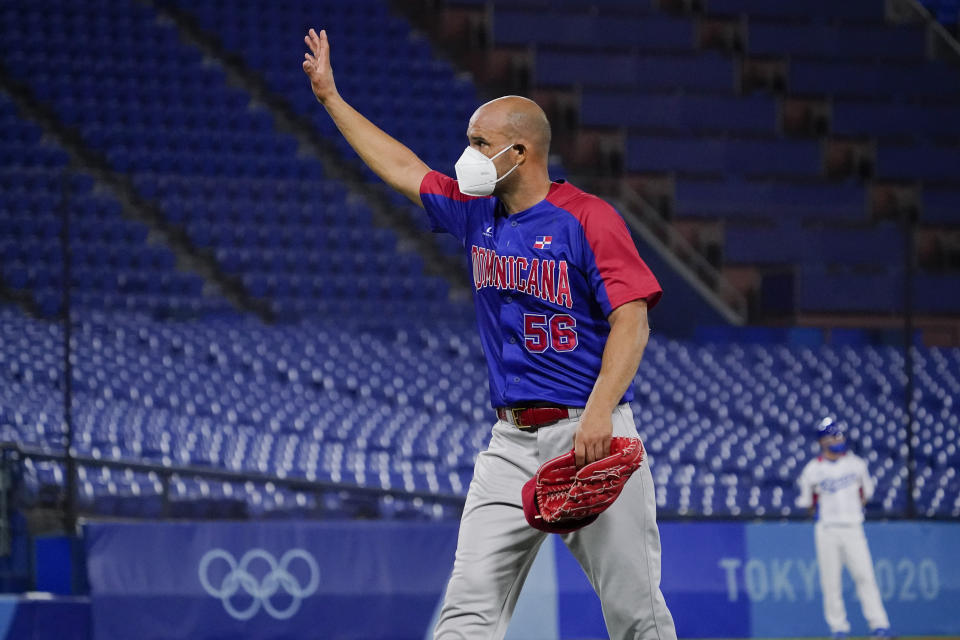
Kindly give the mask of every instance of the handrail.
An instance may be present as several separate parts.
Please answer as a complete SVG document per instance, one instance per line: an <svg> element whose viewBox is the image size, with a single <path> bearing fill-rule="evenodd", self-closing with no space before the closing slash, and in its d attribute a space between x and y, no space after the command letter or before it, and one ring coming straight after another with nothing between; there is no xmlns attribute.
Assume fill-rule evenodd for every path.
<svg viewBox="0 0 960 640"><path fill-rule="evenodd" d="M281 476L273 474L235 471L187 465L167 465L140 461L111 458L99 458L83 455L71 455L77 465L129 470L157 474L162 478L164 505L168 503L170 479L174 476L193 476L238 483L253 482L259 484L271 483L294 490L320 493L345 491L357 495L383 497L388 496L409 499L420 499L426 502L449 504L462 507L465 498L459 495L383 488ZM64 453L26 446L16 442L2 441L0 445L0 454L4 459L9 452L30 459L64 462L68 456Z"/></svg>
<svg viewBox="0 0 960 640"><path fill-rule="evenodd" d="M939 37L941 42L951 49L958 62L960 59L960 43L936 18L928 9L917 0L898 0L901 4L906 6L915 13L931 27L933 32Z"/></svg>
<svg viewBox="0 0 960 640"><path fill-rule="evenodd" d="M729 322L736 325L746 325L748 307L746 297L738 290L678 232L664 220L660 213L625 181L618 181L617 196L621 201L620 212L635 230L650 244L660 251L668 262Z"/></svg>
<svg viewBox="0 0 960 640"><path fill-rule="evenodd" d="M379 488L320 481L311 481L265 474L236 472L192 466L174 466L114 459L104 459L87 456L73 456L79 465L106 467L158 473L163 478L165 502L170 477L177 475L194 475L214 478L225 481L283 484L291 488L316 492L345 491L362 495L393 496L413 499L419 498L429 502L448 503L462 508L465 498L457 495ZM771 513L760 516L753 514L706 514L658 508L658 521L809 521L809 515L798 513L787 516ZM3 440L0 444L0 457L4 458L8 452L35 459L61 461L65 459L65 454L52 452ZM955 521L954 517L947 515L927 515L915 517L897 513L867 513L866 518L871 521L900 520L935 521Z"/></svg>

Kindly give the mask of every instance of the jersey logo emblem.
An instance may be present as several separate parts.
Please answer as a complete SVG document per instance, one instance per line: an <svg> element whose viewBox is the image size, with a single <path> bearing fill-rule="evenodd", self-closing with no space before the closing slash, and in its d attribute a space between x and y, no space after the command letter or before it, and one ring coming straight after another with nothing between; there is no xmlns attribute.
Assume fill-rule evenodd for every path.
<svg viewBox="0 0 960 640"><path fill-rule="evenodd" d="M538 249L542 249L549 248L552 242L552 236L537 236L532 248Z"/></svg>
<svg viewBox="0 0 960 640"><path fill-rule="evenodd" d="M493 226L488 226L482 233L482 235L489 237L493 237Z"/></svg>

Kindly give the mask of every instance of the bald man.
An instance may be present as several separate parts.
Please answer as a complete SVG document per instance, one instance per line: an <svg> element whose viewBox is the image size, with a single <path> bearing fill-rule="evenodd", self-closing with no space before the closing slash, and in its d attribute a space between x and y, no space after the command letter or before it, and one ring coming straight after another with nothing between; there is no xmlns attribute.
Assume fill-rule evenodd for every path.
<svg viewBox="0 0 960 640"><path fill-rule="evenodd" d="M639 256L622 218L607 203L562 181L551 182L547 171L551 126L541 108L526 98L510 95L479 106L466 127L468 145L455 166L457 181L430 169L413 152L370 122L343 100L335 87L326 32L310 30L305 41L310 50L302 64L315 94L349 144L380 178L426 211L434 231L451 233L463 243L472 272L478 326L488 366L491 403L498 413L488 448L478 456L462 516L455 562L435 632L436 640L502 638L537 550L548 533L527 523L522 509L521 489L544 462L573 448L579 467L609 455L612 436L638 437L630 406L631 386L648 339L647 311L661 298L661 287ZM646 464L627 481L621 497L593 523L561 536L599 595L610 639L676 639L673 621L660 590L660 543L652 478Z"/></svg>

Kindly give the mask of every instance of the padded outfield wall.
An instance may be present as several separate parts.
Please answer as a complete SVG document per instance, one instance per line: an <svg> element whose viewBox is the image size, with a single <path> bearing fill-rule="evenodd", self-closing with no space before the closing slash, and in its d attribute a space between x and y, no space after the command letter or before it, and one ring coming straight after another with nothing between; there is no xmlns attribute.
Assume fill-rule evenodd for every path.
<svg viewBox="0 0 960 640"><path fill-rule="evenodd" d="M98 640L126 639L134 628L138 638L306 638L427 639L455 550L456 524L377 522L287 522L207 523L90 524L86 530L87 562L92 593L92 637ZM826 636L813 543L812 523L668 522L660 524L663 543L663 589L682 638ZM960 635L960 522L870 522L867 529L881 591L893 625L901 635ZM551 536L544 543L520 600L508 637L514 640L605 638L599 602L559 537ZM844 594L855 636L867 632L852 585L847 576Z"/></svg>

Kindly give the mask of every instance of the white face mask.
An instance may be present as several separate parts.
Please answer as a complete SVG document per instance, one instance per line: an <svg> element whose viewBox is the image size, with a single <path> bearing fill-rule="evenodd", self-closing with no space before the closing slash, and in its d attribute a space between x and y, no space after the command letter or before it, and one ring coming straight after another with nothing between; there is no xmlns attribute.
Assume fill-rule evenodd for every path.
<svg viewBox="0 0 960 640"><path fill-rule="evenodd" d="M455 170L460 192L469 196L488 196L492 194L497 183L508 176L516 169L519 163L514 165L508 172L498 178L496 169L493 160L512 148L512 143L493 156L488 157L478 150L468 145L455 165Z"/></svg>

